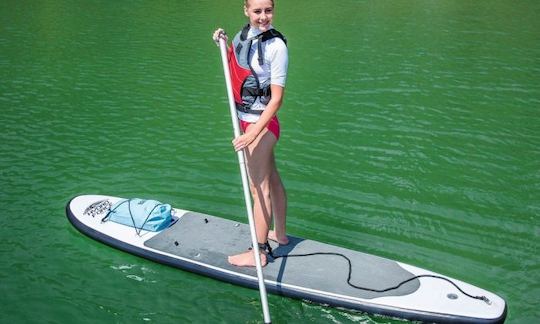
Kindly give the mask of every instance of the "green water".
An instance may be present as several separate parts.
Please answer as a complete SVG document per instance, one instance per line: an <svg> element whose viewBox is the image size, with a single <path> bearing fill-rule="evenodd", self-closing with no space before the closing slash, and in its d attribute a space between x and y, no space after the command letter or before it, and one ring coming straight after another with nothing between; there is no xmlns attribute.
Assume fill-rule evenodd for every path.
<svg viewBox="0 0 540 324"><path fill-rule="evenodd" d="M289 195L289 233L378 255L440 272L497 293L509 303L508 323L532 323L540 321L540 4L536 1L321 1L276 1L276 26L289 38L290 66L285 103L280 113L283 132L275 154ZM218 50L209 38L214 28L224 26L232 35L244 22L240 1L5 1L0 2L0 235L0 323L257 323L263 318L257 292L153 263L108 247L83 236L65 218L64 206L74 195L92 193L159 199L183 208L246 222L236 158L230 144L232 135ZM268 297L274 323L394 323L398 320L335 309L277 296Z"/></svg>

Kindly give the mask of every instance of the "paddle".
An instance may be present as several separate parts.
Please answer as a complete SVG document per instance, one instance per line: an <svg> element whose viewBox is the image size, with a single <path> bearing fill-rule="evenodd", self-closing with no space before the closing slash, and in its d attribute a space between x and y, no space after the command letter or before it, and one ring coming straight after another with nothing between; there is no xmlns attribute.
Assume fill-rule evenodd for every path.
<svg viewBox="0 0 540 324"><path fill-rule="evenodd" d="M260 294L261 302L263 310L264 322L267 323L271 323L266 291L260 258L260 255L256 233L248 181L244 151L242 150L237 152L241 175L244 195L247 212L256 267ZM219 44L221 55L228 97L230 111L235 138L241 135L233 94L228 63L226 41L220 37L219 40Z"/></svg>

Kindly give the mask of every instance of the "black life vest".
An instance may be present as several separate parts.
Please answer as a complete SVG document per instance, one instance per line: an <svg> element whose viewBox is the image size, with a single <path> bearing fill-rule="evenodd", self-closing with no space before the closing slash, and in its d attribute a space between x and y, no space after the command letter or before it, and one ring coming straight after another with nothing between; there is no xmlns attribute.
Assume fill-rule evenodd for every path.
<svg viewBox="0 0 540 324"><path fill-rule="evenodd" d="M264 63L264 57L262 49L262 43L270 39L277 37L281 38L286 43L286 39L281 33L274 29L268 30L252 38L246 38L251 25L247 24L241 31L237 33L232 42L232 46L229 49L229 67L233 92L237 110L248 113L261 114L262 110L251 110L252 106L259 97L262 104L268 104L271 95L270 86L270 81L260 84L259 80L250 63L251 60L249 56L250 51L253 40L258 40L257 46L258 54L258 62L261 67Z"/></svg>

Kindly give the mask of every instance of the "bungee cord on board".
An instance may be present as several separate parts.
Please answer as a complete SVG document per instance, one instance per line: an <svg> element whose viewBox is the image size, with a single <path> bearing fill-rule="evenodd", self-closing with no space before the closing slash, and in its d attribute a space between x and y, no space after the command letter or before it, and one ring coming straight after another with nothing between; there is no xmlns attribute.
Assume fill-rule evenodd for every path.
<svg viewBox="0 0 540 324"><path fill-rule="evenodd" d="M453 281L445 277L429 274L417 275L403 281L394 286L382 289L377 289L355 285L351 282L352 272L352 263L350 259L343 254L334 252L317 252L301 254L295 254L275 255L271 247L268 243L259 244L259 249L260 249L275 260L281 258L302 257L306 257L318 255L325 255L338 256L344 258L348 263L348 271L347 284L356 289L373 292L380 293L398 289L407 283L420 278L430 278L442 280L447 282L454 286L456 289L464 295L470 298L483 301L491 306L491 301L485 296L475 296L466 292ZM453 299L457 298L457 296L448 295L448 298Z"/></svg>

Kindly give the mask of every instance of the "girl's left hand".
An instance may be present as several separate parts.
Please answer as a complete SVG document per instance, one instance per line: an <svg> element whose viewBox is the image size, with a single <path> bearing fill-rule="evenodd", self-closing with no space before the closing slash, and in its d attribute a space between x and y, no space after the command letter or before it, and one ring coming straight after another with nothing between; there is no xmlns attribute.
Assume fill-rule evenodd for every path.
<svg viewBox="0 0 540 324"><path fill-rule="evenodd" d="M246 148L255 140L256 137L257 136L248 131L242 135L234 139L233 139L232 143L234 147L235 151L237 151L237 152Z"/></svg>

